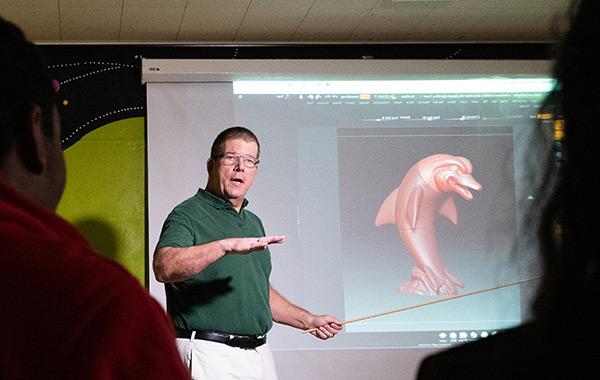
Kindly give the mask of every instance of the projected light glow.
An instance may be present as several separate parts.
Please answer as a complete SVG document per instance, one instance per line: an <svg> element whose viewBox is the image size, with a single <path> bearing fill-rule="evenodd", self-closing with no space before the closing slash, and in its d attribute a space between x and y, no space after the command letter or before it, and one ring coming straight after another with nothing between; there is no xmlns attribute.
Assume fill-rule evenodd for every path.
<svg viewBox="0 0 600 380"><path fill-rule="evenodd" d="M554 87L555 80L547 78L525 78L519 79L499 78L497 79L473 79L451 80L420 80L336 81L285 81L265 80L259 81L245 80L233 81L233 94L362 94L366 93L379 94L453 94L482 93L546 93Z"/></svg>
<svg viewBox="0 0 600 380"><path fill-rule="evenodd" d="M320 73L319 68L344 70L345 65L319 60L313 63L284 60L285 72L274 70L278 62L215 62L213 73L202 61L188 83L184 78L194 64L185 64L181 72L171 73L164 68L149 74L148 93L148 154L149 246L154 247L162 222L172 207L206 184L205 164L213 138L227 126L244 125L255 131L261 142L261 162L253 188L248 195L250 209L262 218L267 234L286 234L287 243L272 248L273 270L270 282L290 300L314 312L333 314L343 321L436 299L436 296L399 292L396 287L410 279L411 270L415 263L393 224L374 225L382 201L399 186L404 175L421 159L437 154L469 158L475 179L484 187L468 202L459 196L455 197L458 224L444 218L435 219L435 234L445 268L464 284L459 294L536 276L532 249L515 246L515 240L532 193L524 163L530 131L537 125L536 115L545 96L556 85L539 62L468 62L466 69L458 62L385 62L385 79L368 73L379 73L381 63L360 62L359 76L348 69L333 76ZM478 338L521 323L527 318L529 297L535 283L493 291L409 311L349 324L337 338L327 342L327 348L364 349L438 347ZM324 348L321 342L287 327L275 326L268 339L275 350ZM160 298L161 286L153 285L150 291ZM260 72L262 65L273 72ZM290 67L299 69L297 77Z"/></svg>

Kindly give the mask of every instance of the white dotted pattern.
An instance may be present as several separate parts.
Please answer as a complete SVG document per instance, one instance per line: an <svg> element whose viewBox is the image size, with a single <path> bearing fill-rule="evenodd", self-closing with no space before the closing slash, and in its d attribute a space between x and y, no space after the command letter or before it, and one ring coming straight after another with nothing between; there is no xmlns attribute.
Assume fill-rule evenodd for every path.
<svg viewBox="0 0 600 380"><path fill-rule="evenodd" d="M50 68L69 67L87 65L102 65L117 66L122 67L135 68L135 66L131 64L127 64L111 62L107 62L87 61L85 62L80 62L61 64L52 65L48 66Z"/></svg>
<svg viewBox="0 0 600 380"><path fill-rule="evenodd" d="M47 67L51 69L55 68L76 67L89 65L100 66L110 66L108 67L96 70L61 81L61 85L67 83L107 71L125 68L135 68L136 65L111 62L93 61L87 61L83 62L78 62L61 64L51 65ZM144 107L128 107L126 108L118 109L93 118L77 128L67 137L61 140L63 144L71 139L82 130L83 130L95 122L109 116L127 111L142 110Z"/></svg>
<svg viewBox="0 0 600 380"><path fill-rule="evenodd" d="M99 120L109 116L123 112L137 110L143 110L145 107L128 107L126 108L118 109L93 118L77 128L67 137L61 140L63 144L68 141L76 135L80 131L86 128L93 123Z"/></svg>
<svg viewBox="0 0 600 380"><path fill-rule="evenodd" d="M111 66L106 68L95 70L88 73L69 78L60 82L61 85L67 83L100 73L123 68L135 68L135 66L131 64L126 64L110 62L104 62L91 61L87 62L79 62L63 64L51 65L47 67L52 68L74 67L81 66L90 65L99 66L97 65L106 66Z"/></svg>
<svg viewBox="0 0 600 380"><path fill-rule="evenodd" d="M445 58L445 59L450 60L448 59L452 59L458 55L462 52L462 49L460 48L458 49L453 53Z"/></svg>

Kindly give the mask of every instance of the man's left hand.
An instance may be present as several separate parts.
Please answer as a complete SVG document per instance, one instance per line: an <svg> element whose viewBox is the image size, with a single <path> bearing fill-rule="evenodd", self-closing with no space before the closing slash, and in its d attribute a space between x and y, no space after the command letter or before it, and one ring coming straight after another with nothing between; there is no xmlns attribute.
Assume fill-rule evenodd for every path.
<svg viewBox="0 0 600 380"><path fill-rule="evenodd" d="M342 330L342 326L341 322L334 317L330 315L321 315L315 316L311 323L311 328L316 328L316 330L311 332L311 334L320 339L325 340L332 338L339 332Z"/></svg>

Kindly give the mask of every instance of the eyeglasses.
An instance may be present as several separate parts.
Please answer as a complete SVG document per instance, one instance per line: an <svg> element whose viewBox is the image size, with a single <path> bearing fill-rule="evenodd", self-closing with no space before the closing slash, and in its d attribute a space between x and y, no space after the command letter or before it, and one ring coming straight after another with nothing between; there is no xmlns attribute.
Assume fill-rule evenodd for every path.
<svg viewBox="0 0 600 380"><path fill-rule="evenodd" d="M230 166L238 164L241 157L243 163L245 167L250 168L254 168L258 165L260 161L251 156L247 155L231 154L227 153L214 157L217 158L222 158L222 163L227 166Z"/></svg>

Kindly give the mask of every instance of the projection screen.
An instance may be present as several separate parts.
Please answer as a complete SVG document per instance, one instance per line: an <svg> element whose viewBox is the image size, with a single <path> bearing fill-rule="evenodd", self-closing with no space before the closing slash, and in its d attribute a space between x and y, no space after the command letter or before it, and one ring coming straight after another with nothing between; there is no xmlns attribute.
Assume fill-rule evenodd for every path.
<svg viewBox="0 0 600 380"><path fill-rule="evenodd" d="M267 233L287 236L285 244L271 247L273 266L271 284L289 300L315 313L327 313L348 320L538 276L534 247L515 244L526 211L535 201L525 162L532 129L537 127L539 106L553 86L547 61L261 60L177 60L143 59L143 81L147 86L148 222L149 262L163 222L173 207L207 184L206 162L213 139L222 129L239 124L254 130L261 142L260 164L254 186L248 194L249 208L262 218ZM526 321L536 281L522 284L349 324L335 339L323 342L288 327L275 325L269 336L281 378L358 379L377 372L377 379L412 378L420 359L426 354L448 346L482 338ZM163 287L150 274L150 293L165 305ZM439 183L449 173L452 186ZM335 359L336 370L327 369Z"/></svg>

